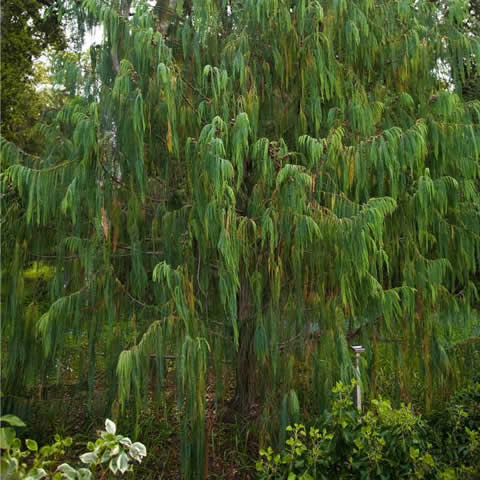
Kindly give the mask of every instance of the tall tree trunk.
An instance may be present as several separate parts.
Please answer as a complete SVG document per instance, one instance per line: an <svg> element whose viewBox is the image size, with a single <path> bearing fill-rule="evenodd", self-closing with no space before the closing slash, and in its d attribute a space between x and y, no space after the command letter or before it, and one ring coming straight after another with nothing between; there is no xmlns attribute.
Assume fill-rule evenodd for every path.
<svg viewBox="0 0 480 480"><path fill-rule="evenodd" d="M425 321L424 319L423 329L424 327L423 338L423 342L422 346L424 366L425 370L425 410L426 414L430 414L432 407L432 400L433 380L431 368L431 335L425 325Z"/></svg>
<svg viewBox="0 0 480 480"><path fill-rule="evenodd" d="M371 393L372 397L375 397L377 392L377 378L379 362L378 343L378 339L376 334L374 334L371 339L372 345L372 362L370 376L370 383Z"/></svg>
<svg viewBox="0 0 480 480"><path fill-rule="evenodd" d="M255 322L250 300L251 300L250 290L248 286L243 285L240 290L238 298L239 347L236 359L236 388L234 402L235 407L243 413L248 413L251 407L255 402L257 396L256 381L256 362L254 346Z"/></svg>

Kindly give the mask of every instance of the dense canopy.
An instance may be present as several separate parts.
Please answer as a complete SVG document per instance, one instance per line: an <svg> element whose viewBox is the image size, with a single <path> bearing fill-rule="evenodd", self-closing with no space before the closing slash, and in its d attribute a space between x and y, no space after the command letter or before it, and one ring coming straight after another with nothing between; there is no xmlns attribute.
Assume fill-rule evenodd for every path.
<svg viewBox="0 0 480 480"><path fill-rule="evenodd" d="M363 389L374 394L380 369L379 350L394 374L397 398L408 401L420 375L427 412L472 372L473 350L478 339L478 295L480 256L480 201L479 196L480 102L463 98L462 86L475 71L474 62L480 51L479 39L461 26L468 14L466 2L363 0L172 0L165 2L84 0L84 19L103 25L103 40L73 62L59 62L56 79L70 96L52 122L41 126L45 147L41 156L31 156L4 140L1 154L10 166L3 174L3 188L9 190L3 222L4 314L2 328L7 347L5 393L31 386L39 376L51 375L59 358L67 359L93 390L96 369L103 368L109 392L109 406L118 398L121 410L135 419L146 400L146 391L152 387L163 402L165 375L176 375L177 398L182 414L182 466L184 478L198 478L204 467L206 389L215 384L215 402L223 402L233 381L235 406L245 412L257 411L265 436L272 438L303 409L320 413L335 382L355 376L349 344L363 344L367 350L362 366ZM44 269L49 305L25 287L24 271L34 261Z"/></svg>
<svg viewBox="0 0 480 480"><path fill-rule="evenodd" d="M38 121L46 100L36 89L36 83L40 83L44 75L37 59L46 48L60 50L65 47L65 37L55 13L54 2L50 0L11 0L2 4L1 11L1 26L2 36L0 46L1 72L0 78L2 95L0 124L3 137L18 144L30 152L36 148L35 134L32 130L33 125Z"/></svg>

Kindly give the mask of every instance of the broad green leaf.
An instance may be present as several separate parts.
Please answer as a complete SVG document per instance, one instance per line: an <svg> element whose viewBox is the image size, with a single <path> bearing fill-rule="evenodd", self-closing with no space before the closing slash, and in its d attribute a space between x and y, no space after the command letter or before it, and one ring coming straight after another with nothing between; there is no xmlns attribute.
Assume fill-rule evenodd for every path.
<svg viewBox="0 0 480 480"><path fill-rule="evenodd" d="M19 418L14 415L8 414L0 417L0 422L5 422L11 425L12 426L22 427L26 426L24 422Z"/></svg>
<svg viewBox="0 0 480 480"><path fill-rule="evenodd" d="M32 451L38 451L38 445L36 441L31 439L27 439L25 442L28 449Z"/></svg>
<svg viewBox="0 0 480 480"><path fill-rule="evenodd" d="M15 431L13 428L9 427L4 427L0 428L0 448L3 449L8 449L12 444L16 436Z"/></svg>

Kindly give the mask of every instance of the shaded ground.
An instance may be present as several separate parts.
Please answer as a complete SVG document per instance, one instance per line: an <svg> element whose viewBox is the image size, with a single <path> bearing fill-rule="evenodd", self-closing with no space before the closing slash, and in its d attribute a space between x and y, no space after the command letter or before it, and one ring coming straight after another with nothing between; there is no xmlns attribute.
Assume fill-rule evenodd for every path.
<svg viewBox="0 0 480 480"><path fill-rule="evenodd" d="M88 409L88 397L85 384L65 384L53 385L9 400L14 400L17 413L24 418L29 428L25 435L37 439L40 445L51 442L55 433L74 437L74 445L68 453L68 461L74 465L78 460L78 455L86 450L86 442L95 438L97 429L103 428L105 416L106 392L103 388L103 380L100 375L96 380L96 386L91 404L91 416L87 415ZM208 479L255 479L255 462L258 452L257 438L258 428L254 418L243 418L230 406L233 386L227 391L225 404L221 406L215 404L214 385L212 376L207 389L207 440ZM176 405L175 396L175 386L167 374L165 389L166 402L161 407L151 397L146 408L142 410L139 421L138 440L146 445L148 454L143 463L135 468L135 472L128 477L141 480L167 479L171 480L180 479L180 438L178 433L181 417ZM128 430L124 416L120 415L117 422L119 432L125 435Z"/></svg>

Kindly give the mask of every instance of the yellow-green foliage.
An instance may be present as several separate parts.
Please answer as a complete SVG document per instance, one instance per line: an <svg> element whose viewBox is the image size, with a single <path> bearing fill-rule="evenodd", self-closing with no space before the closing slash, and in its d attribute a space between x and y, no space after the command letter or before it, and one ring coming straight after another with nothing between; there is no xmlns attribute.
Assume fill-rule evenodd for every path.
<svg viewBox="0 0 480 480"><path fill-rule="evenodd" d="M40 262L34 261L31 267L24 270L23 275L25 279L34 281L39 279L47 281L51 280L55 274L55 270L53 266Z"/></svg>

